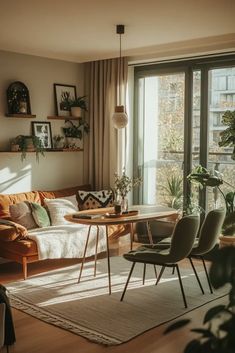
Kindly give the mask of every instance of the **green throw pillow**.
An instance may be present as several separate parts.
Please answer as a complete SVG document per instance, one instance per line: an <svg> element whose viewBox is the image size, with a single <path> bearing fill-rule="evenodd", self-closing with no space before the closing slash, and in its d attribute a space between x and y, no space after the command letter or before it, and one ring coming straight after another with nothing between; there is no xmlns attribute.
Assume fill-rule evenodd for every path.
<svg viewBox="0 0 235 353"><path fill-rule="evenodd" d="M50 226L51 224L50 219L47 212L45 208L40 205L41 204L31 202L30 205L32 213L32 215L36 224L41 228Z"/></svg>

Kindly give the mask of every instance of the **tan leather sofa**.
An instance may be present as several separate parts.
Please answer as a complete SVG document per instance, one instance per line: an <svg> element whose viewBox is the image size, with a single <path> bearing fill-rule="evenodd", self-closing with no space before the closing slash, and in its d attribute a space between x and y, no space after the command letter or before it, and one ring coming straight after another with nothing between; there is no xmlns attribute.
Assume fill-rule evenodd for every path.
<svg viewBox="0 0 235 353"><path fill-rule="evenodd" d="M23 201L35 202L43 205L43 200L46 198L54 198L70 196L76 194L78 190L90 190L90 185L82 185L55 191L36 191L14 194L0 194L0 220L6 221L10 221L12 223L6 224L0 224L0 257L17 262L22 264L23 268L23 274L24 278L27 278L27 264L39 260L38 255L37 244L32 240L28 238L24 227L22 227L18 224L12 222L9 212L9 206ZM124 226L120 229L111 229L110 232L115 237L128 233Z"/></svg>

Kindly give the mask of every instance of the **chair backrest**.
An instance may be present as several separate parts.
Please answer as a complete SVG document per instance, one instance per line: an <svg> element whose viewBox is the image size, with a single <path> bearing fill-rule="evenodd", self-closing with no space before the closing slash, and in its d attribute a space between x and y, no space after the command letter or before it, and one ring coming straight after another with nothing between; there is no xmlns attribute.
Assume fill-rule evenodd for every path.
<svg viewBox="0 0 235 353"><path fill-rule="evenodd" d="M5 336L5 315L6 307L5 303L0 303L0 349L4 346Z"/></svg>
<svg viewBox="0 0 235 353"><path fill-rule="evenodd" d="M198 215L189 215L180 219L177 223L174 229L171 240L171 245L169 253L169 256L172 262L176 262L188 256L192 249L199 227L200 223L200 219Z"/></svg>
<svg viewBox="0 0 235 353"><path fill-rule="evenodd" d="M215 209L209 212L208 213L205 218L200 230L199 234L198 243L197 247L193 248L192 254L197 255L202 255L206 253L212 249L215 245L220 234L221 230L224 220L226 212L224 208L218 208L220 209Z"/></svg>

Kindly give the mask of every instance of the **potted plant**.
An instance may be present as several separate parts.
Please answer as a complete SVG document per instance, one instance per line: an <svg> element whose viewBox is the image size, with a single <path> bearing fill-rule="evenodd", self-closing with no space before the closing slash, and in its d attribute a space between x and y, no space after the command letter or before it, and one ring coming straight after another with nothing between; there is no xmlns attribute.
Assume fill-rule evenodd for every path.
<svg viewBox="0 0 235 353"><path fill-rule="evenodd" d="M128 211L128 204L127 195L134 187L139 186L142 182L142 178L131 178L126 175L125 168L123 168L123 171L121 176L119 176L116 172L115 175L114 186L115 200L116 202L120 202L122 211Z"/></svg>
<svg viewBox="0 0 235 353"><path fill-rule="evenodd" d="M63 136L59 134L57 135L55 135L53 136L54 146L55 149L62 149L64 146L64 136Z"/></svg>
<svg viewBox="0 0 235 353"><path fill-rule="evenodd" d="M219 142L219 146L222 147L229 147L229 146L233 147L233 152L231 157L234 161L235 159L235 111L232 111L234 112L228 110L228 111L225 112L222 117L222 123L227 126L229 127L220 133L220 137L221 139Z"/></svg>
<svg viewBox="0 0 235 353"><path fill-rule="evenodd" d="M223 198L225 204L226 210L226 216L223 224L222 231L222 236L220 236L221 246L226 244L235 245L235 191L231 191L225 194L222 190L221 187L222 184L226 184L235 190L235 187L229 183L223 180L222 176L219 172L215 171L217 175L214 174L205 168L198 164L187 177L190 182L199 186L199 188L208 187L206 186L217 188L221 194Z"/></svg>
<svg viewBox="0 0 235 353"><path fill-rule="evenodd" d="M209 275L212 286L217 289L229 283L231 287L228 298L228 305L218 305L211 308L206 312L203 322L204 326L201 328L197 328L191 329L191 331L200 335L199 338L194 339L188 343L184 350L184 353L235 353L235 310L234 312L235 304L235 248L231 247L228 247L218 250L214 253ZM173 324L166 329L165 334L182 327L188 324L192 320L188 319L183 319Z"/></svg>
<svg viewBox="0 0 235 353"><path fill-rule="evenodd" d="M31 135L27 136L23 135L18 135L14 140L14 144L19 146L19 149L17 150L21 151L21 158L22 162L25 158L26 160L26 153L29 152L36 152L36 159L38 163L39 161L39 157L40 153L43 157L44 155L44 149L42 145L42 143L39 137Z"/></svg>
<svg viewBox="0 0 235 353"><path fill-rule="evenodd" d="M61 99L61 107L66 110L70 111L72 116L75 117L81 117L82 115L82 110L88 111L87 110L86 96L79 96L75 98L71 98L69 92L63 92Z"/></svg>
<svg viewBox="0 0 235 353"><path fill-rule="evenodd" d="M81 118L80 118L77 123L76 126L71 120L67 120L66 123L70 124L70 126L62 128L64 135L66 138L66 148L75 149L79 148L81 139L82 139L83 135L83 131L86 133L90 132L89 131L89 126L85 119Z"/></svg>

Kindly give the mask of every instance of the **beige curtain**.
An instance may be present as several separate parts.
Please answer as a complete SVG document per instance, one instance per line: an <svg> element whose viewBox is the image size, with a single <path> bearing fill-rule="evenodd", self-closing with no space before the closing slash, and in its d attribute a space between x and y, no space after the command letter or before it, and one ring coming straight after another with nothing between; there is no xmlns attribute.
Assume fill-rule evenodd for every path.
<svg viewBox="0 0 235 353"><path fill-rule="evenodd" d="M90 131L84 145L84 181L89 182L92 186L96 190L112 186L113 175L117 170L117 155L118 133L112 124L112 115L114 111L115 105L126 104L127 77L128 69L127 58L118 58L85 63L85 93L88 98L88 119L90 127Z"/></svg>

